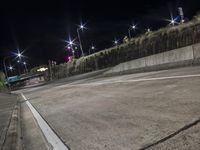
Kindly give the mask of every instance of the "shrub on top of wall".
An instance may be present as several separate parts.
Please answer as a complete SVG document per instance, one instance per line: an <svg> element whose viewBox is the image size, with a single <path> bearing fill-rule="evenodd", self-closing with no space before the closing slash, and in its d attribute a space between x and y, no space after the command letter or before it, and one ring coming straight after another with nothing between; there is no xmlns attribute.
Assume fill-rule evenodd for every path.
<svg viewBox="0 0 200 150"><path fill-rule="evenodd" d="M103 50L94 54L77 59L74 63L68 62L65 67L67 67L67 71L68 76L87 72L114 66L120 63L147 56L179 48L183 47L200 42L200 13L198 13L192 21L176 26L169 26L165 27L153 32L149 32L139 36L131 39L127 42L111 48ZM57 74L60 72L58 70Z"/></svg>

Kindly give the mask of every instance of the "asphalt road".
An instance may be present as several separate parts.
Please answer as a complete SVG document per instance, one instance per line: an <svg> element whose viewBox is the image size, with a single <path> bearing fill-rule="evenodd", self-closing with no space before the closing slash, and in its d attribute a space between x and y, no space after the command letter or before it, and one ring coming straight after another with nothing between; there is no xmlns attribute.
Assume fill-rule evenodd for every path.
<svg viewBox="0 0 200 150"><path fill-rule="evenodd" d="M190 67L184 68L153 72L124 75L112 77L101 77L103 78L92 77L78 80L71 82L68 80L61 82L56 82L39 87L24 89L16 92L22 92L36 108L65 143L73 150L132 150L139 149L162 139L175 132L194 121L199 119L200 115L200 67ZM186 149L195 150L200 148L200 125L198 123L154 146L150 147L152 149Z"/></svg>

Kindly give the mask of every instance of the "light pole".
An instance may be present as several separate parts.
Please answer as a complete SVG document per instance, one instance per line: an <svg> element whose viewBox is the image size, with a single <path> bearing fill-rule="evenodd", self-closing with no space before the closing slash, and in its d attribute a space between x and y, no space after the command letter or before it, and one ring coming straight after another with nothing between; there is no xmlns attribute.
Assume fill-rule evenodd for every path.
<svg viewBox="0 0 200 150"><path fill-rule="evenodd" d="M75 52L73 48L72 48L73 60L75 57Z"/></svg>
<svg viewBox="0 0 200 150"><path fill-rule="evenodd" d="M10 66L8 68L10 72L11 77L13 74L14 67L13 66L11 66L11 63ZM8 83L9 89L10 89L10 84ZM10 82L8 81L8 82Z"/></svg>
<svg viewBox="0 0 200 150"><path fill-rule="evenodd" d="M94 54L95 52L95 47L93 45L91 48L93 51Z"/></svg>
<svg viewBox="0 0 200 150"><path fill-rule="evenodd" d="M20 62L21 64L20 60L17 60L18 72L19 76L21 73Z"/></svg>
<svg viewBox="0 0 200 150"><path fill-rule="evenodd" d="M115 39L114 44L117 48L118 50L119 48L118 40L116 40Z"/></svg>
<svg viewBox="0 0 200 150"><path fill-rule="evenodd" d="M115 47L116 45L117 53L117 61L121 60L120 59L119 50L118 40L115 39L114 42Z"/></svg>
<svg viewBox="0 0 200 150"><path fill-rule="evenodd" d="M8 57L4 57L3 62L4 68L6 79L7 80L8 79L8 75L6 67L6 62L5 64L6 60L7 59L11 56L6 56Z"/></svg>
<svg viewBox="0 0 200 150"><path fill-rule="evenodd" d="M79 31L84 29L84 26L82 25L80 25L78 29L77 27L77 31L79 42L80 47L81 51L83 57L84 56L83 47L82 49L82 44Z"/></svg>
<svg viewBox="0 0 200 150"><path fill-rule="evenodd" d="M8 78L8 75L6 67L6 59L10 58L11 57L13 56L7 56L3 58L3 64L6 78ZM17 62L19 63L20 59L21 61L22 53L20 53L19 49L18 52L16 55L19 59Z"/></svg>
<svg viewBox="0 0 200 150"><path fill-rule="evenodd" d="M136 25L133 25L128 29L129 39L131 38L131 30L135 30L136 29Z"/></svg>
<svg viewBox="0 0 200 150"><path fill-rule="evenodd" d="M16 55L19 59L18 61L17 59L18 66L18 71L20 76L21 74L20 65L22 54L18 49L18 53Z"/></svg>
<svg viewBox="0 0 200 150"><path fill-rule="evenodd" d="M73 56L73 60L75 57L75 51L73 47L74 44L73 41L70 40L68 43L69 43L68 49L70 50L71 49ZM77 48L76 46L75 49Z"/></svg>
<svg viewBox="0 0 200 150"><path fill-rule="evenodd" d="M27 66L26 62L23 62L23 63L25 67L25 72L28 73Z"/></svg>

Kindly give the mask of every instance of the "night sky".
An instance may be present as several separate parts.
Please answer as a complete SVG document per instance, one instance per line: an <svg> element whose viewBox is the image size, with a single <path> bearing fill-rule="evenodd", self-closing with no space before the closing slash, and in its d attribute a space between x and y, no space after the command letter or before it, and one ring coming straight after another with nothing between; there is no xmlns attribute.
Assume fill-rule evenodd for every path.
<svg viewBox="0 0 200 150"><path fill-rule="evenodd" d="M76 29L81 22L86 23L87 29L81 32L81 36L84 52L88 53L88 49L93 44L96 48L96 52L112 46L114 38L121 40L124 36L128 34L128 29L132 23L137 24L137 32L131 35L144 33L147 28L151 28L151 30L155 30L168 24L164 19L170 19L170 12L172 12L175 17L177 14L177 7L182 6L186 18L191 19L200 8L200 0L131 0L63 0L47 1L41 0L11 1L7 1L1 2L0 7L0 70L2 70L2 58L17 50L24 51L24 55L28 56L23 60L27 61L29 68L42 64L47 64L48 60L54 60L60 63L64 62L64 56L67 54L65 46L68 44L65 41L67 41L71 35L71 39L77 38ZM12 61L13 64L16 63Z"/></svg>

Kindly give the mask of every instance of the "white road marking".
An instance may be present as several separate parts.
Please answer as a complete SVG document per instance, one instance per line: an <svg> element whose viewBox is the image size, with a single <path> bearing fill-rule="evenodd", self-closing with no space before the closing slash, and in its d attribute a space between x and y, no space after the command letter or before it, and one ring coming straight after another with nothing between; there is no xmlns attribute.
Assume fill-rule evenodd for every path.
<svg viewBox="0 0 200 150"><path fill-rule="evenodd" d="M93 83L89 83L83 84L85 83L81 84L76 84L72 85L74 84L72 82L70 86L69 84L68 87L71 86L69 87L73 86L87 86L94 85L92 86L98 85L109 84L118 83L122 83L135 82L148 81L163 80L170 79L174 79L189 78L196 77L200 77L200 74L194 74L196 75L192 74L194 75L188 75L174 76L164 77L148 78L128 80L125 80L121 81L123 80L115 81L106 81Z"/></svg>
<svg viewBox="0 0 200 150"><path fill-rule="evenodd" d="M25 101L26 99L26 103L33 114L33 115L37 121L38 124L47 140L50 145L51 143L51 145L54 150L68 150L68 149L65 145L54 132L46 122L40 115L32 105L23 94L22 92L21 95L22 96Z"/></svg>

